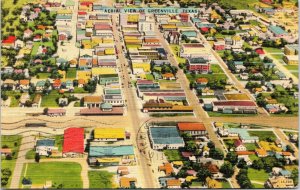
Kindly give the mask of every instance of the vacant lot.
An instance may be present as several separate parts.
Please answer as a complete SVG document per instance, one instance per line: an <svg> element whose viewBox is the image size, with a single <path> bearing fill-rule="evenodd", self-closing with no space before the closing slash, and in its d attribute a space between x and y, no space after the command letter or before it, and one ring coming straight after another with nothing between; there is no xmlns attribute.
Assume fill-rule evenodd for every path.
<svg viewBox="0 0 300 190"><path fill-rule="evenodd" d="M76 68L69 68L67 72L66 77L68 79L75 79L76 77Z"/></svg>
<svg viewBox="0 0 300 190"><path fill-rule="evenodd" d="M168 160L168 161L172 162L170 161L175 161L182 160L182 158L180 152L177 150L165 150L163 151Z"/></svg>
<svg viewBox="0 0 300 190"><path fill-rule="evenodd" d="M186 59L184 58L179 57L180 46L178 45L170 45L170 47L178 62L179 63L185 64L186 63Z"/></svg>
<svg viewBox="0 0 300 190"><path fill-rule="evenodd" d="M264 183L269 177L268 173L266 172L264 171L266 170L261 169L263 170L258 170L251 168L249 168L248 171L248 176L250 180L256 181Z"/></svg>
<svg viewBox="0 0 300 190"><path fill-rule="evenodd" d="M113 174L106 171L90 171L88 172L89 182L89 188L112 188L113 186L112 180Z"/></svg>
<svg viewBox="0 0 300 190"><path fill-rule="evenodd" d="M57 186L61 184L62 184L62 188L82 188L82 182L80 174L81 170L81 168L80 164L76 163L68 162L44 162L42 163L29 163L27 167L26 175L25 176L26 178L30 178L32 182L32 184L43 184L47 181L52 181L52 184ZM23 168L22 176L24 175L26 167L26 164Z"/></svg>
<svg viewBox="0 0 300 190"><path fill-rule="evenodd" d="M259 137L259 140L261 141L265 141L268 139L266 138L271 138L276 140L276 138L275 134L271 131L248 131L250 136L255 136Z"/></svg>
<svg viewBox="0 0 300 190"><path fill-rule="evenodd" d="M49 94L42 97L41 107L57 107L59 106L57 102L56 103L56 99L60 98L61 97L63 96L61 95L55 90L54 90L49 93Z"/></svg>

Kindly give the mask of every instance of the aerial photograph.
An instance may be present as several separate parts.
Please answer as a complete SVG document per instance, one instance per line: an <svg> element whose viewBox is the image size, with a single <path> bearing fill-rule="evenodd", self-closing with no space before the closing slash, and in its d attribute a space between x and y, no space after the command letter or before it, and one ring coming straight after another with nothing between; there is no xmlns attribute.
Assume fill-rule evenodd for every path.
<svg viewBox="0 0 300 190"><path fill-rule="evenodd" d="M299 116L299 61L298 0L1 0L1 182L1 189L170 189L294 189L298 187L299 169Z"/></svg>

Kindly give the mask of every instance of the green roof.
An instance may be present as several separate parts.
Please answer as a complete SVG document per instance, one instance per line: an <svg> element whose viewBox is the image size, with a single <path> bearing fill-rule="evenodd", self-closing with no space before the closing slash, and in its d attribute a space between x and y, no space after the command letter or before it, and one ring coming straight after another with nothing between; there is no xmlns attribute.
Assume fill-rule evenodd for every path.
<svg viewBox="0 0 300 190"><path fill-rule="evenodd" d="M277 35L285 34L288 33L281 28L282 27L276 26L271 25L270 27L269 25L269 30L271 30L271 32L275 33Z"/></svg>
<svg viewBox="0 0 300 190"><path fill-rule="evenodd" d="M109 95L112 94L121 94L121 89L105 89L105 94Z"/></svg>
<svg viewBox="0 0 300 190"><path fill-rule="evenodd" d="M40 139L42 140L37 140L36 144L37 148L39 146L54 146L55 144L55 140L51 139Z"/></svg>
<svg viewBox="0 0 300 190"><path fill-rule="evenodd" d="M36 87L43 87L45 85L45 81L39 81L36 83Z"/></svg>
<svg viewBox="0 0 300 190"><path fill-rule="evenodd" d="M183 144L184 142L182 138L181 138L176 126L169 126L167 127L151 127L150 130L151 137L154 143L157 144Z"/></svg>
<svg viewBox="0 0 300 190"><path fill-rule="evenodd" d="M134 155L134 151L133 146L129 145L124 145L126 146L90 146L89 151L89 156L92 157L117 156L130 155Z"/></svg>
<svg viewBox="0 0 300 190"><path fill-rule="evenodd" d="M72 0L67 0L65 4L65 6L74 6L75 4L76 3Z"/></svg>
<svg viewBox="0 0 300 190"><path fill-rule="evenodd" d="M112 105L108 103L102 103L100 106L101 109L112 109Z"/></svg>

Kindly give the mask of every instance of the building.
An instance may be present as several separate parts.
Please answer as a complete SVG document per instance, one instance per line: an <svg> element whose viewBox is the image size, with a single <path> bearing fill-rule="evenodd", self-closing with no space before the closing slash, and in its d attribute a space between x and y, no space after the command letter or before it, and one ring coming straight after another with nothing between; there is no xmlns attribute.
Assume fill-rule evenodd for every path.
<svg viewBox="0 0 300 190"><path fill-rule="evenodd" d="M94 165L92 164L97 164L94 162L98 162L99 166L108 166L127 165L132 165L136 162L134 154L134 150L132 145L108 145L110 144L103 145L91 144L89 148L89 164Z"/></svg>
<svg viewBox="0 0 300 190"><path fill-rule="evenodd" d="M184 147L184 142L179 133L177 129L177 127L173 126L160 127L154 126L156 127L150 127L148 131L151 145L153 149L157 150L161 150L165 148L168 149L177 149L181 147Z"/></svg>
<svg viewBox="0 0 300 190"><path fill-rule="evenodd" d="M120 179L120 188L129 189L134 189L136 188L136 184L137 180L136 178L122 177Z"/></svg>
<svg viewBox="0 0 300 190"><path fill-rule="evenodd" d="M205 48L203 44L197 43L189 43L185 44L181 44L180 49L180 57L184 58L195 57L201 57L206 60L210 60L211 59L210 55L210 51L206 48Z"/></svg>
<svg viewBox="0 0 300 190"><path fill-rule="evenodd" d="M241 140L237 139L237 141L236 139L234 143L235 151L247 151L247 149Z"/></svg>
<svg viewBox="0 0 300 190"><path fill-rule="evenodd" d="M210 70L210 65L209 61L204 59L204 58L200 57L202 58L198 57L200 58L188 58L188 63L187 67L189 71L193 71L201 73L208 73Z"/></svg>
<svg viewBox="0 0 300 190"><path fill-rule="evenodd" d="M53 117L54 116L65 116L66 114L66 110L64 109L48 109L47 114L47 116Z"/></svg>
<svg viewBox="0 0 300 190"><path fill-rule="evenodd" d="M230 101L224 100L220 100L222 101L212 101L213 111L217 112L230 113L257 113L257 106L255 102L251 101L242 101L234 100Z"/></svg>
<svg viewBox="0 0 300 190"><path fill-rule="evenodd" d="M172 190L172 188L176 189L180 189L181 187L181 181L178 179L170 179L168 180L167 181L167 188L171 188Z"/></svg>
<svg viewBox="0 0 300 190"><path fill-rule="evenodd" d="M178 128L180 132L182 132L187 133L194 137L197 137L202 136L207 134L207 131L204 124L202 123L178 123Z"/></svg>
<svg viewBox="0 0 300 190"><path fill-rule="evenodd" d="M58 150L57 146L56 148L55 145L55 140L53 139L41 139L36 141L36 153L37 153L41 156L47 156L51 155L52 150Z"/></svg>
<svg viewBox="0 0 300 190"><path fill-rule="evenodd" d="M287 32L280 27L278 26L270 25L268 28L271 33L276 37L283 37L287 35Z"/></svg>
<svg viewBox="0 0 300 190"><path fill-rule="evenodd" d="M73 128L69 128L64 131L64 136L63 149L62 154L63 152L63 157L79 157L83 156L84 150L84 129L82 128L77 128L71 127Z"/></svg>
<svg viewBox="0 0 300 190"><path fill-rule="evenodd" d="M216 180L209 177L207 177L206 180L206 184L209 189L217 189L222 188L222 183L221 183Z"/></svg>
<svg viewBox="0 0 300 190"><path fill-rule="evenodd" d="M103 101L101 96L85 96L83 99L84 108L85 107L91 108L96 107L100 107L100 106Z"/></svg>
<svg viewBox="0 0 300 190"><path fill-rule="evenodd" d="M266 185L270 188L281 189L294 188L294 186L293 179L287 178L283 176L274 176L272 177L271 177L267 180Z"/></svg>
<svg viewBox="0 0 300 190"><path fill-rule="evenodd" d="M106 103L108 103L114 106L123 106L124 104L124 100L122 96L123 95L114 94L116 95L112 94L107 94L105 95L104 96L104 100L102 100Z"/></svg>
<svg viewBox="0 0 300 190"><path fill-rule="evenodd" d="M298 55L299 51L299 47L298 44L292 44L290 45L285 45L284 50L284 54L287 55Z"/></svg>
<svg viewBox="0 0 300 190"><path fill-rule="evenodd" d="M166 176L170 176L174 171L171 163L164 163L163 165L158 167L158 171L162 171L166 173L165 174Z"/></svg>
<svg viewBox="0 0 300 190"><path fill-rule="evenodd" d="M298 55L285 55L283 58L283 60L286 64L291 65L298 65L299 59Z"/></svg>
<svg viewBox="0 0 300 190"><path fill-rule="evenodd" d="M112 128L102 127L100 128L95 128L94 131L94 140L99 141L112 141L125 140L125 129L123 128Z"/></svg>

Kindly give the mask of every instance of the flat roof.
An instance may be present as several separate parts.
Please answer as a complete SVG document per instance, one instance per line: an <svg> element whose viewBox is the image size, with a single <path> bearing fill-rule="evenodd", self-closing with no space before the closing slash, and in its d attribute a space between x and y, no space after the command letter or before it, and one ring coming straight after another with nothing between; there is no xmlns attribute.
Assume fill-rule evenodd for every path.
<svg viewBox="0 0 300 190"><path fill-rule="evenodd" d="M92 157L110 156L117 156L130 155L134 155L134 151L133 146L129 145L125 145L121 146L90 146L89 151L89 156Z"/></svg>
<svg viewBox="0 0 300 190"><path fill-rule="evenodd" d="M150 127L150 134L152 139L155 144L184 144L184 142L182 138L181 138L176 126L168 126L164 127Z"/></svg>

